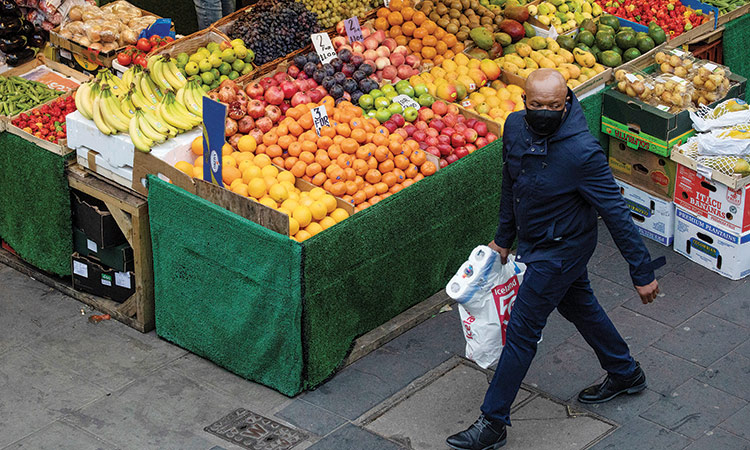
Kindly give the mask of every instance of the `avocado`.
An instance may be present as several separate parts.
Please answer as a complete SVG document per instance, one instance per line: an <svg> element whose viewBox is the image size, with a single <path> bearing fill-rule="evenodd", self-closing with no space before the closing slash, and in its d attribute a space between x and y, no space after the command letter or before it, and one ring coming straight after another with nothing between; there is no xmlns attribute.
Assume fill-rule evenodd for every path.
<svg viewBox="0 0 750 450"><path fill-rule="evenodd" d="M620 49L625 50L635 47L637 44L636 38L634 32L621 31L616 34L615 39L615 43Z"/></svg>
<svg viewBox="0 0 750 450"><path fill-rule="evenodd" d="M635 30L632 27L628 26L623 26L617 31L625 31L630 32L635 34Z"/></svg>
<svg viewBox="0 0 750 450"><path fill-rule="evenodd" d="M660 45L666 41L666 36L662 28L657 26L653 28L649 28L648 36L654 41L655 45Z"/></svg>
<svg viewBox="0 0 750 450"><path fill-rule="evenodd" d="M636 33L636 38L639 39L643 38L644 37L648 36L648 34L646 32L640 31Z"/></svg>
<svg viewBox="0 0 750 450"><path fill-rule="evenodd" d="M523 22L523 26L525 31L525 36L531 38L536 36L536 32L535 30L530 23L526 22Z"/></svg>
<svg viewBox="0 0 750 450"><path fill-rule="evenodd" d="M615 46L610 50L615 52L621 56L622 56L623 52L624 51L620 48L616 46Z"/></svg>
<svg viewBox="0 0 750 450"><path fill-rule="evenodd" d="M505 47L506 46L510 45L512 43L512 39L510 35L506 33L500 32L499 33L495 33L494 36L495 41Z"/></svg>
<svg viewBox="0 0 750 450"><path fill-rule="evenodd" d="M482 27L475 27L470 32L470 37L478 47L484 50L489 50L494 42L493 36L486 28Z"/></svg>
<svg viewBox="0 0 750 450"><path fill-rule="evenodd" d="M624 62L628 62L633 60L641 56L641 52L635 47L633 47L626 50L625 51L622 56Z"/></svg>
<svg viewBox="0 0 750 450"><path fill-rule="evenodd" d="M577 48L583 50L583 51L591 53L591 48L583 43L578 43L575 48Z"/></svg>
<svg viewBox="0 0 750 450"><path fill-rule="evenodd" d="M559 35L556 41L560 47L565 49L569 51L572 51L576 44L575 40L571 37L567 35Z"/></svg>
<svg viewBox="0 0 750 450"><path fill-rule="evenodd" d="M618 31L620 27L620 23L618 18L612 15L607 14L603 15L599 18L600 27L602 25L606 25L611 27L616 31Z"/></svg>
<svg viewBox="0 0 750 450"><path fill-rule="evenodd" d="M594 35L590 32L586 30L584 30L579 33L576 39L576 43L579 44L583 44L589 47L593 45L595 40Z"/></svg>
<svg viewBox="0 0 750 450"><path fill-rule="evenodd" d="M611 34L605 31L606 32L599 31L596 35L596 46L602 50L609 50L613 48L615 44L615 37Z"/></svg>
<svg viewBox="0 0 750 450"><path fill-rule="evenodd" d="M595 22L591 19L585 19L581 22L580 27L583 31L584 30L588 31L593 34L596 34L597 30L597 27Z"/></svg>
<svg viewBox="0 0 750 450"><path fill-rule="evenodd" d="M637 47L640 52L644 54L651 50L655 47L655 43L653 39L647 35L644 36L637 39Z"/></svg>
<svg viewBox="0 0 750 450"><path fill-rule="evenodd" d="M601 52L600 57L601 64L608 67L616 67L622 64L622 58L619 54L611 50Z"/></svg>
<svg viewBox="0 0 750 450"><path fill-rule="evenodd" d="M598 31L606 31L612 33L614 36L615 32L615 29L607 25L601 24L599 24L598 29Z"/></svg>
<svg viewBox="0 0 750 450"><path fill-rule="evenodd" d="M594 55L598 63L599 59L599 55L600 55L602 51L599 47L595 46L594 46L590 48L590 52Z"/></svg>

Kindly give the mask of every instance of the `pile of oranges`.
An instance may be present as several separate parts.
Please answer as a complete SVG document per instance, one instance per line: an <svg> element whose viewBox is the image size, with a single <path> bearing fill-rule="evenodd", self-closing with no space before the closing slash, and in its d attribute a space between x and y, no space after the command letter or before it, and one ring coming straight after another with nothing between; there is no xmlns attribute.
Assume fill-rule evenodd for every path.
<svg viewBox="0 0 750 450"><path fill-rule="evenodd" d="M375 29L385 31L387 35L395 40L397 44L406 46L414 53L420 55L423 63L439 65L446 59L450 59L464 50L464 44L460 42L454 34L447 32L427 17L424 13L413 8L409 0L392 0L387 8L385 7L379 9L374 24Z"/></svg>
<svg viewBox="0 0 750 450"><path fill-rule="evenodd" d="M315 104L301 104L287 110L285 117L278 125L263 135L262 142L254 149L255 155L267 155L274 164L342 199L355 206L355 212L368 207L425 177L434 174L437 168L413 140L406 141L399 133L391 133L375 119L363 117L362 109L345 100L335 107L333 97L327 96L316 106L325 105L331 125L320 129L320 136L316 133L310 111Z"/></svg>
<svg viewBox="0 0 750 450"><path fill-rule="evenodd" d="M260 203L289 215L289 233L292 238L300 242L305 240L349 217L349 213L344 208L340 208L335 197L318 186L308 191L302 191L296 187L296 178L290 171L281 169L273 165L270 157L265 154L253 154L256 147L255 139L249 135L243 137L238 144L239 151L234 151L231 146L224 144L222 151L222 180L226 188L237 194L254 199ZM193 164L183 161L176 163L178 169L191 176L202 177L203 155L203 137L196 137L191 146L192 151L197 157Z"/></svg>

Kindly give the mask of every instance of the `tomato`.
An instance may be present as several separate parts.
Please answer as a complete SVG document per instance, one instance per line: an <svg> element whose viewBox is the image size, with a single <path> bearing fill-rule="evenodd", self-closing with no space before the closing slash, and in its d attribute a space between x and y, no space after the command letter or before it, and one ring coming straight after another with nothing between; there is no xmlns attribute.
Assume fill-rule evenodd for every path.
<svg viewBox="0 0 750 450"><path fill-rule="evenodd" d="M165 37L166 42L169 43L174 41L174 38L170 37L172 36L169 36Z"/></svg>
<svg viewBox="0 0 750 450"><path fill-rule="evenodd" d="M146 58L144 54L139 54L139 55L135 57L134 63L140 65L144 68L147 68L148 63L148 59Z"/></svg>
<svg viewBox="0 0 750 450"><path fill-rule="evenodd" d="M126 53L122 52L124 53L119 53L117 56L117 62L123 66L128 66L131 64L132 60L131 56Z"/></svg>
<svg viewBox="0 0 750 450"><path fill-rule="evenodd" d="M140 38L137 42L136 46L138 50L147 53L151 50L152 46L148 39L144 38Z"/></svg>
<svg viewBox="0 0 750 450"><path fill-rule="evenodd" d="M161 40L161 37L157 35L152 35L149 39L149 41L152 46L152 47L157 45Z"/></svg>

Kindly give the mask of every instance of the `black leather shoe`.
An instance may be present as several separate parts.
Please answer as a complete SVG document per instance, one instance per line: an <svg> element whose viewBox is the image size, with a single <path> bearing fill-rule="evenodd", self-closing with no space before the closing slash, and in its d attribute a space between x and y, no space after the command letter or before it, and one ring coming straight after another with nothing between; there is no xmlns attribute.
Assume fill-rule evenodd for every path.
<svg viewBox="0 0 750 450"><path fill-rule="evenodd" d="M500 422L493 422L481 415L477 421L464 431L448 437L446 441L448 446L453 449L460 450L495 450L505 445L507 436L506 427L504 423Z"/></svg>
<svg viewBox="0 0 750 450"><path fill-rule="evenodd" d="M643 391L647 386L645 374L637 362L635 372L632 376L625 379L619 379L608 375L605 379L603 383L586 388L579 393L578 399L581 403L592 404L604 403L623 393L634 394Z"/></svg>

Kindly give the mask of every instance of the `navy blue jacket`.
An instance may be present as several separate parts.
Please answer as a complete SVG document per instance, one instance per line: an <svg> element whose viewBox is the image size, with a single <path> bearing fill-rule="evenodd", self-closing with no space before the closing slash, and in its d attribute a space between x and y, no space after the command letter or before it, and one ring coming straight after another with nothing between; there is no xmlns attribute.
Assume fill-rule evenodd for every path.
<svg viewBox="0 0 750 450"><path fill-rule="evenodd" d="M598 142L590 133L581 107L573 92L569 90L570 101L566 104L567 110L559 130L547 138L541 138L532 133L525 121L526 110L510 114L505 123L503 139L503 169L500 219L495 241L500 247L509 248L518 236L517 260L527 263L543 260L562 260L593 253L597 242L597 212L604 220L618 248L629 264L632 281L637 286L645 286L654 280L654 265L643 241L631 219L630 212L614 180L605 155Z"/></svg>

